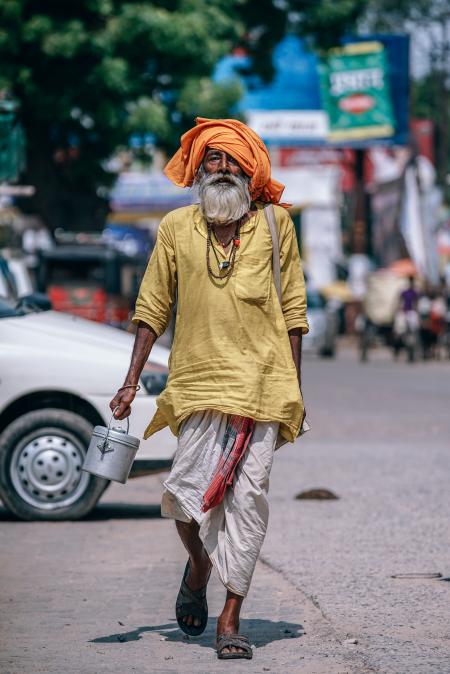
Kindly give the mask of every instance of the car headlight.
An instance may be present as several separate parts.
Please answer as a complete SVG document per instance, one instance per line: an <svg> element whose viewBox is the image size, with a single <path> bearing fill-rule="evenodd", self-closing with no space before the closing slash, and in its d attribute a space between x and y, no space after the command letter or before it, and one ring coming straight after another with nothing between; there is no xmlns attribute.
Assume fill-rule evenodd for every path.
<svg viewBox="0 0 450 674"><path fill-rule="evenodd" d="M140 379L148 394L151 395L159 395L164 389L166 385L168 377L168 372L147 371L142 372Z"/></svg>

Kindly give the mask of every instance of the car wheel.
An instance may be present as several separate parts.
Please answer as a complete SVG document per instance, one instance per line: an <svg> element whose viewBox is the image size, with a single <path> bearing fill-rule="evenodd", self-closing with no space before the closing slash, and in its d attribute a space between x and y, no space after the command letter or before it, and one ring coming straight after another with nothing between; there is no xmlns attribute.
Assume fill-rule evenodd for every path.
<svg viewBox="0 0 450 674"><path fill-rule="evenodd" d="M81 467L89 444L92 432L92 425L78 414L58 409L42 409L25 414L10 424L0 436L0 497L8 509L19 518L26 520L73 520L85 516L95 505L110 482L81 471Z"/></svg>

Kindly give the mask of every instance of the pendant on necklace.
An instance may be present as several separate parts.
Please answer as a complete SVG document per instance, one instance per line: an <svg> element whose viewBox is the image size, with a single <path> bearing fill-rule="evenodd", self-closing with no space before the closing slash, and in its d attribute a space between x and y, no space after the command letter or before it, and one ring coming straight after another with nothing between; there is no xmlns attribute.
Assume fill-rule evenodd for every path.
<svg viewBox="0 0 450 674"><path fill-rule="evenodd" d="M224 270L228 268L229 268L230 264L231 263L227 260L226 260L219 263L219 270Z"/></svg>

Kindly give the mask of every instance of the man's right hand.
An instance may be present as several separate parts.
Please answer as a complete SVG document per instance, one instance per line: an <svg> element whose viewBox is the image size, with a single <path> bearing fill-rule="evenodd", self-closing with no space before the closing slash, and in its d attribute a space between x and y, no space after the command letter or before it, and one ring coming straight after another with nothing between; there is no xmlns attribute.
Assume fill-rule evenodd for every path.
<svg viewBox="0 0 450 674"><path fill-rule="evenodd" d="M152 347L157 338L155 331L150 326L140 320L136 334L130 366L127 374L125 378L124 386L119 389L110 403L110 408L112 412L118 408L114 414L115 419L122 420L127 418L131 413L131 405L136 395L137 389L133 386L127 387L135 382L138 382L142 371L148 359Z"/></svg>
<svg viewBox="0 0 450 674"><path fill-rule="evenodd" d="M136 388L131 388L119 389L109 405L113 413L115 409L114 418L118 420L126 419L131 413L131 405L136 395Z"/></svg>

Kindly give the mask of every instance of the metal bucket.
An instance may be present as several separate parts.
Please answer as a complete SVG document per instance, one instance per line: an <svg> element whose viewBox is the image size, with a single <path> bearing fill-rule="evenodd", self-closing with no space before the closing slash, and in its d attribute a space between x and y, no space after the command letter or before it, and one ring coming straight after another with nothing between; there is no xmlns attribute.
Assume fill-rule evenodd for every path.
<svg viewBox="0 0 450 674"><path fill-rule="evenodd" d="M114 417L114 411L107 428L98 425L94 428L90 444L82 468L85 471L97 476L122 483L126 483L140 442L138 438L128 435L129 427L129 421L127 417L127 432L120 426L111 428L111 424Z"/></svg>

